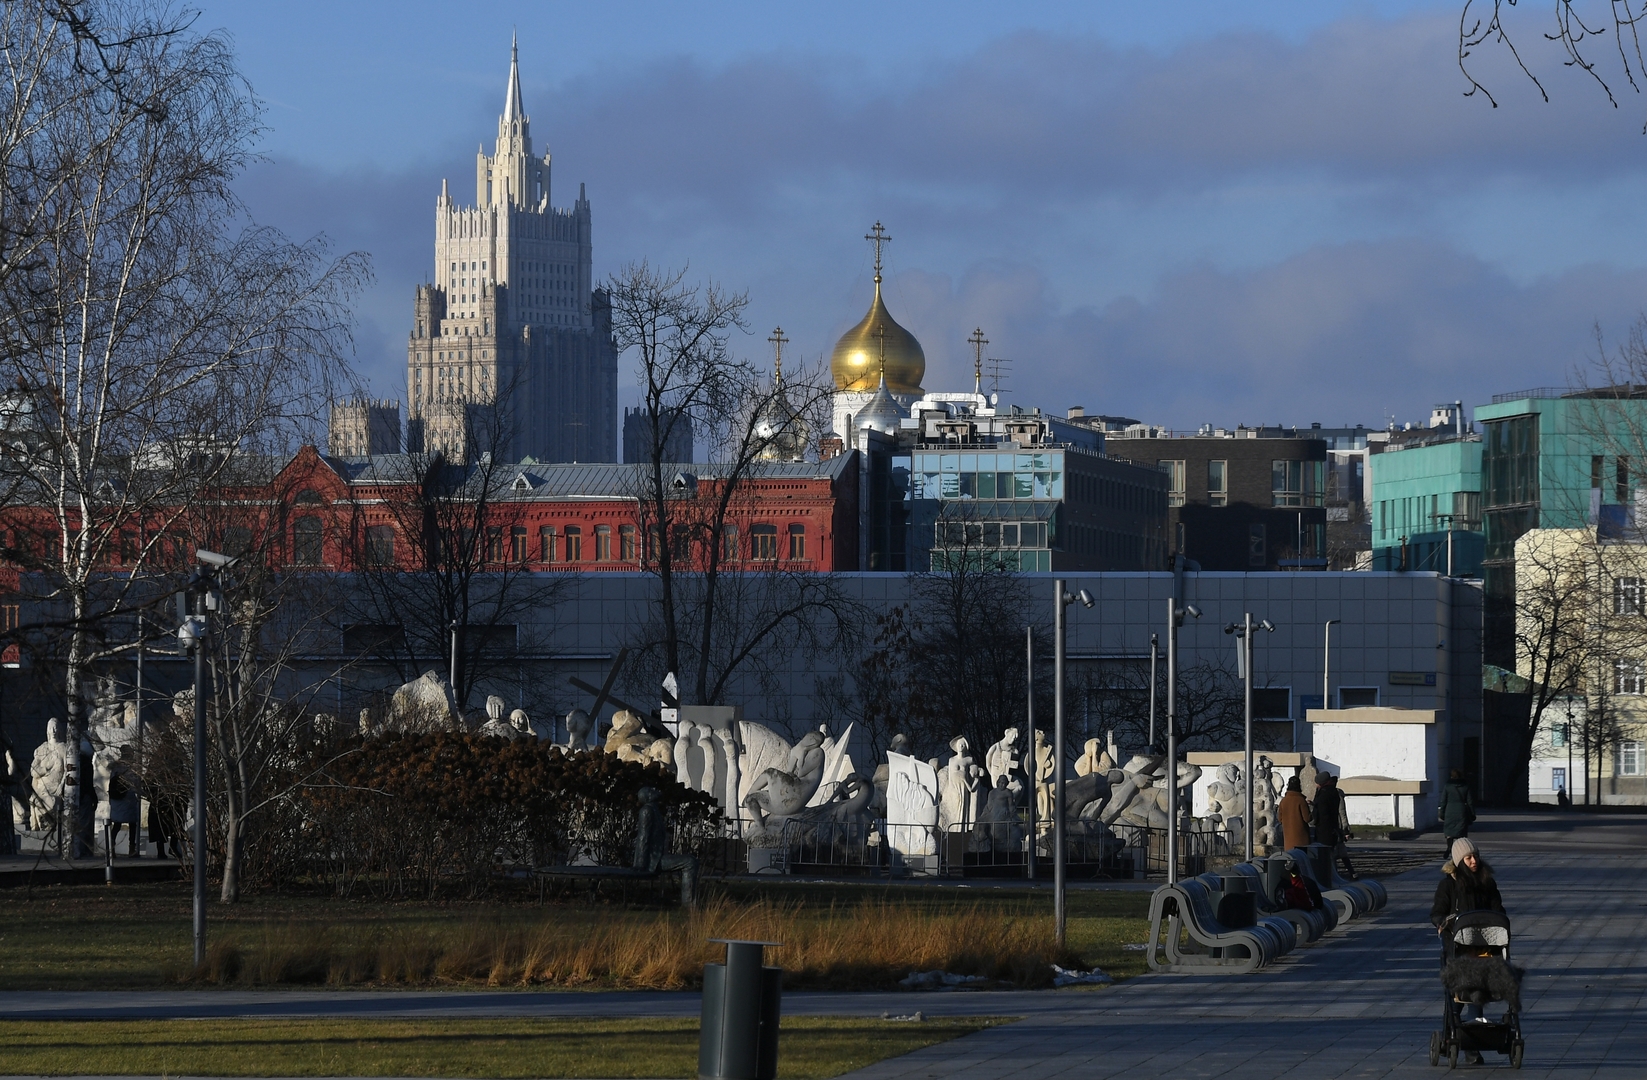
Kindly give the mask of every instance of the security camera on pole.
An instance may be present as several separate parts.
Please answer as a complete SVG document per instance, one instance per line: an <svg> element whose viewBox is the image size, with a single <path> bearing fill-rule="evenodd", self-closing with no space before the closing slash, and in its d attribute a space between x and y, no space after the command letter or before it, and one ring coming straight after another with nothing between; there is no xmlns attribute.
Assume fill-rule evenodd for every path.
<svg viewBox="0 0 1647 1080"><path fill-rule="evenodd" d="M205 962L205 893L207 870L206 842L207 754L207 736L205 718L205 664L210 635L209 613L222 611L224 606L216 575L234 564L236 558L197 548L196 558L199 565L191 575L187 588L178 595L179 645L184 654L192 656L194 664L193 702L194 778L192 842L194 861L193 884L193 954L196 968Z"/></svg>
<svg viewBox="0 0 1647 1080"><path fill-rule="evenodd" d="M1061 949L1065 940L1065 816L1064 809L1065 759L1064 673L1065 667L1066 607L1077 600L1090 610L1096 601L1085 588L1074 594L1066 592L1062 578L1054 581L1055 591L1055 677L1054 700L1054 793L1052 802L1053 824L1055 913L1056 942ZM1031 776L1038 772L1038 766L1032 766ZM1033 758L1034 750L1032 745L1030 752Z"/></svg>
<svg viewBox="0 0 1647 1080"><path fill-rule="evenodd" d="M1201 618L1201 611L1193 604L1180 605L1176 597L1169 597L1168 615L1166 727L1167 733L1167 756L1164 770L1169 787L1167 850L1167 882L1172 885L1178 881L1178 829L1179 807L1177 789L1177 729L1176 694L1178 633L1186 615Z"/></svg>
<svg viewBox="0 0 1647 1080"><path fill-rule="evenodd" d="M1237 639L1238 669L1244 684L1245 747L1244 760L1245 811L1244 816L1245 858L1249 863L1253 857L1254 840L1253 727L1253 708L1252 685L1253 631L1259 629L1274 633L1275 626L1266 618L1254 627L1252 614L1247 612L1242 624L1227 624L1224 633L1236 635Z"/></svg>

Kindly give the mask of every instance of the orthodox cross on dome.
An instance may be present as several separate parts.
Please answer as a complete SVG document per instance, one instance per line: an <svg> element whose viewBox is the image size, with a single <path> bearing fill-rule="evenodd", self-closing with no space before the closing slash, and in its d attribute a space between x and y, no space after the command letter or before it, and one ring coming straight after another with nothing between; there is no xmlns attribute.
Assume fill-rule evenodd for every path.
<svg viewBox="0 0 1647 1080"><path fill-rule="evenodd" d="M975 328L973 334L967 339L969 343L973 344L975 352L975 394L981 394L981 374L983 359L982 352L985 345L989 344L989 340L983 337L981 328Z"/></svg>
<svg viewBox="0 0 1647 1080"><path fill-rule="evenodd" d="M870 234L866 234L864 238L873 242L875 247L874 266L875 274L874 279L877 284L881 282L883 265L882 256L882 245L892 239L878 220L873 227Z"/></svg>
<svg viewBox="0 0 1647 1080"><path fill-rule="evenodd" d="M783 346L791 340L784 336L781 326L774 329L774 335L768 338L768 342L773 344L775 348L775 356L774 381L776 386L781 386L782 380L782 356Z"/></svg>

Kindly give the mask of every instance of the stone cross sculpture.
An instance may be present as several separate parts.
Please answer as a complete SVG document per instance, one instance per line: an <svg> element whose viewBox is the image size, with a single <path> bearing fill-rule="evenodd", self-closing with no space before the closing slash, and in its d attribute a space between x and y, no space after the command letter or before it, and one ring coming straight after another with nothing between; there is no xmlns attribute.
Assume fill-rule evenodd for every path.
<svg viewBox="0 0 1647 1080"><path fill-rule="evenodd" d="M657 789L647 786L638 791L637 831L633 865L634 869L651 874L679 870L681 877L681 903L687 907L695 906L695 889L698 867L698 860L690 854L672 854L667 851L668 833L663 814L659 804L660 794Z"/></svg>

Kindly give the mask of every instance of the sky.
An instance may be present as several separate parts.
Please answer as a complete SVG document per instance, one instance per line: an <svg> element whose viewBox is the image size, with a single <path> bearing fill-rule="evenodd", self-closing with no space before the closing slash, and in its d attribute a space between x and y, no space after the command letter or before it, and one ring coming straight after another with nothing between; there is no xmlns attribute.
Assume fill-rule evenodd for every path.
<svg viewBox="0 0 1647 1080"><path fill-rule="evenodd" d="M228 35L265 110L259 160L237 185L257 221L372 256L375 278L357 303L357 365L368 393L401 397L414 286L431 274L434 205L443 177L469 202L476 148L491 152L505 87L511 33L518 35L523 93L537 150L552 152L552 201L568 207L584 183L592 205L596 278L643 259L748 293L749 332L733 342L743 355L766 357L771 329L781 324L795 352L816 362L865 311L871 291L870 225L887 224L887 306L924 344L928 390L971 389L971 330L981 326L1003 368L1006 401L1061 412L1073 405L1171 427L1422 422L1433 404L1575 381L1627 337L1647 306L1647 95L1632 91L1605 34L1594 53L1618 105L1543 39L1548 6L1510 8L1507 28L1550 99L1496 45L1477 48L1467 62L1498 104L1469 90L1457 59L1461 1L1293 2L858 3L443 3L206 2L195 27ZM620 359L620 400L634 401L632 363Z"/></svg>

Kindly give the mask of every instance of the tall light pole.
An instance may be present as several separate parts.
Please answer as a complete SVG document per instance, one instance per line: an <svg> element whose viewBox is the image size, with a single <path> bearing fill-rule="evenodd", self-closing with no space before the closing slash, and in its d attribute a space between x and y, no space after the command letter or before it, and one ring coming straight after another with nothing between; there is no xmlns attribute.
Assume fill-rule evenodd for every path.
<svg viewBox="0 0 1647 1080"><path fill-rule="evenodd" d="M1244 762L1245 811L1244 815L1245 859L1248 863L1253 859L1254 836L1254 781L1253 774L1254 760L1253 737L1253 633L1256 628L1272 632L1276 628L1265 618L1255 628L1251 612L1246 612L1242 624L1228 624L1224 633L1237 635L1241 672L1244 684Z"/></svg>
<svg viewBox="0 0 1647 1080"><path fill-rule="evenodd" d="M1063 579L1055 579L1055 664L1054 713L1054 769L1053 822L1055 916L1056 943L1062 949L1065 939L1065 816L1064 810L1065 752L1064 677L1066 645L1066 607L1077 600L1089 610L1094 606L1094 599L1085 588L1074 594L1065 591Z"/></svg>
<svg viewBox="0 0 1647 1080"><path fill-rule="evenodd" d="M237 559L198 548L195 557L199 565L192 575L186 592L178 595L180 622L178 633L179 646L187 654L192 654L194 666L193 710L194 776L192 843L193 849L193 946L194 963L197 968L205 963L206 885L207 867L206 832L207 808L207 732L205 718L206 655L210 635L209 612L222 610L223 605L215 573L232 565Z"/></svg>
<svg viewBox="0 0 1647 1080"><path fill-rule="evenodd" d="M1324 710L1331 708L1330 687L1330 629L1332 625L1340 623L1340 619L1334 618L1325 621L1324 630L1323 690L1323 702L1322 706Z"/></svg>
<svg viewBox="0 0 1647 1080"><path fill-rule="evenodd" d="M1026 625L1026 734L1029 765L1025 772L1029 782L1027 786L1029 794L1028 804L1029 838L1026 855L1026 878L1033 883L1036 876L1036 852L1038 840L1037 833L1034 746L1035 741L1033 667L1034 662L1033 641L1033 628Z"/></svg>
<svg viewBox="0 0 1647 1080"><path fill-rule="evenodd" d="M1157 664L1159 652L1159 642L1158 635L1152 633L1150 643L1150 676L1149 699L1149 731L1148 744L1152 753L1156 743Z"/></svg>
<svg viewBox="0 0 1647 1080"><path fill-rule="evenodd" d="M1177 829L1178 821L1177 770L1177 731L1176 692L1178 632L1186 614L1196 618L1201 617L1201 611L1192 604L1179 605L1177 597L1169 597L1168 613L1167 686L1166 719L1167 745L1166 773L1169 787L1167 850L1167 882L1172 885L1178 881L1178 856Z"/></svg>

